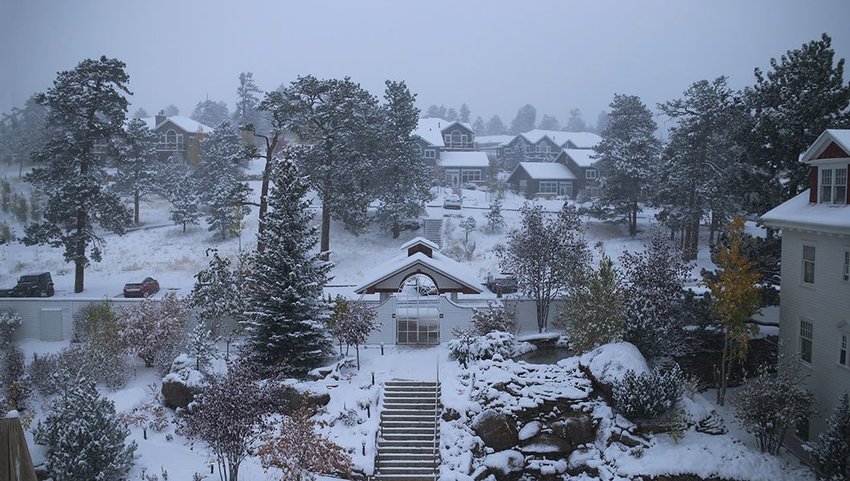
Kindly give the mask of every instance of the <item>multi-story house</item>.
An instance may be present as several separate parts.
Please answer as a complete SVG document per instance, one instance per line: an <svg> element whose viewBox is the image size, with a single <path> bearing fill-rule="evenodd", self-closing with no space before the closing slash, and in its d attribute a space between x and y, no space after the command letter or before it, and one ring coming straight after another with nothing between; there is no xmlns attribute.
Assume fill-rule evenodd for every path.
<svg viewBox="0 0 850 481"><path fill-rule="evenodd" d="M159 135L159 141L157 145L157 150L161 161L168 160L186 162L194 165L199 162L201 140L214 129L190 118L181 116L166 116L161 112L154 117L142 118L149 129Z"/></svg>
<svg viewBox="0 0 850 481"><path fill-rule="evenodd" d="M424 164L434 168L434 175L436 179L452 187L457 187L466 182L483 182L487 174L488 161L485 152L474 152L475 146L475 133L468 124L436 118L420 119L416 130L412 132L416 142L419 155Z"/></svg>
<svg viewBox="0 0 850 481"><path fill-rule="evenodd" d="M479 142L481 149L487 152L506 170L512 170L521 162L552 162L558 157L563 149L590 149L600 142L601 138L595 134L587 132L576 132L554 131L536 129L513 136L491 136L480 138Z"/></svg>
<svg viewBox="0 0 850 481"><path fill-rule="evenodd" d="M565 148L555 157L554 162L561 163L568 167L570 171L574 173L576 179L573 186L573 192L575 192L576 196L581 195L591 198L599 196L599 188L598 171L596 167L596 158L597 152L593 149L581 149Z"/></svg>
<svg viewBox="0 0 850 481"><path fill-rule="evenodd" d="M850 130L826 130L801 157L800 161L810 166L810 189L776 207L761 217L766 226L782 229L780 329L781 349L799 359L809 386L815 394L815 413L795 430L786 443L790 448L799 451L801 443L815 437L824 429L827 419L845 391L850 393L850 356L847 349L850 344L850 204L848 173L850 169Z"/></svg>

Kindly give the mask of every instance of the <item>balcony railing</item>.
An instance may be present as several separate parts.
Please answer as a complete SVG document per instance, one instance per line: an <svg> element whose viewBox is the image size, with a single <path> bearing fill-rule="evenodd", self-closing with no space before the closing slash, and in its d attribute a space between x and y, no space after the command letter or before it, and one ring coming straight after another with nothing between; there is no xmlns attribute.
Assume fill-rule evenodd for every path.
<svg viewBox="0 0 850 481"><path fill-rule="evenodd" d="M157 145L157 151L184 151L184 142L159 142Z"/></svg>

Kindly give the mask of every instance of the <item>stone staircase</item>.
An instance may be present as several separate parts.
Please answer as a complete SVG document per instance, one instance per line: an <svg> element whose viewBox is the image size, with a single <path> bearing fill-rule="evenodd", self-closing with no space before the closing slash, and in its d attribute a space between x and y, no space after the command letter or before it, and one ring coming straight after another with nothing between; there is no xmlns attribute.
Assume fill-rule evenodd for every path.
<svg viewBox="0 0 850 481"><path fill-rule="evenodd" d="M438 382L398 381L385 382L375 466L375 481L434 481L438 480L440 463L439 446L440 386Z"/></svg>
<svg viewBox="0 0 850 481"><path fill-rule="evenodd" d="M427 239L433 242L439 246L442 246L442 230L443 222L442 218L425 218L423 221L423 236Z"/></svg>

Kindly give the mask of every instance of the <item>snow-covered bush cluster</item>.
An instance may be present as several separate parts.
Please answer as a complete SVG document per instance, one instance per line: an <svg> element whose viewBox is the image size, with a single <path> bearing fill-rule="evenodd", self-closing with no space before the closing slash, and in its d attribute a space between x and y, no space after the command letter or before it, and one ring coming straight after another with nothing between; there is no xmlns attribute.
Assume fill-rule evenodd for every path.
<svg viewBox="0 0 850 481"><path fill-rule="evenodd" d="M845 391L836 408L828 420L826 429L808 447L815 467L820 479L835 481L850 479L850 439L850 399Z"/></svg>
<svg viewBox="0 0 850 481"><path fill-rule="evenodd" d="M27 372L23 353L16 346L0 352L0 385L6 410L23 410L32 392L32 386Z"/></svg>
<svg viewBox="0 0 850 481"><path fill-rule="evenodd" d="M624 374L622 380L613 386L613 400L616 408L626 417L647 418L654 418L670 410L681 398L683 390L683 375L678 365L674 364L669 370L655 369L649 372L638 373L630 369Z"/></svg>
<svg viewBox="0 0 850 481"><path fill-rule="evenodd" d="M17 313L11 312L0 312L0 349L3 349L10 344L15 331L22 323L21 317Z"/></svg>
<svg viewBox="0 0 850 481"><path fill-rule="evenodd" d="M514 334L517 330L515 311L488 302L487 308L475 308L472 315L472 327L475 334L482 336L495 331Z"/></svg>
<svg viewBox="0 0 850 481"><path fill-rule="evenodd" d="M157 301L146 299L122 310L120 317L122 335L130 350L144 361L146 367L157 367L162 374L167 373L183 342L188 321L189 312L185 302L173 293L167 293L161 300Z"/></svg>
<svg viewBox="0 0 850 481"><path fill-rule="evenodd" d="M515 339L513 335L505 332L494 331L481 336L465 336L458 339L449 340L448 347L451 359L458 360L463 364L463 360L482 360L498 358L503 359L509 358L513 355L515 346Z"/></svg>

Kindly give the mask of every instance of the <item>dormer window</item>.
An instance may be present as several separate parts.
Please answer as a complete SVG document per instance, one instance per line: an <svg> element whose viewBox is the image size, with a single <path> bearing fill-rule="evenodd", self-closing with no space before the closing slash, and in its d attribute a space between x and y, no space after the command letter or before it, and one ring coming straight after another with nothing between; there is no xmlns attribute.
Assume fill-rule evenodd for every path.
<svg viewBox="0 0 850 481"><path fill-rule="evenodd" d="M820 203L829 203L842 204L846 203L847 195L847 167L835 168L825 168L823 167L819 169L821 174L820 185Z"/></svg>

